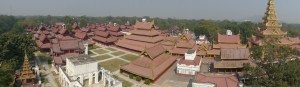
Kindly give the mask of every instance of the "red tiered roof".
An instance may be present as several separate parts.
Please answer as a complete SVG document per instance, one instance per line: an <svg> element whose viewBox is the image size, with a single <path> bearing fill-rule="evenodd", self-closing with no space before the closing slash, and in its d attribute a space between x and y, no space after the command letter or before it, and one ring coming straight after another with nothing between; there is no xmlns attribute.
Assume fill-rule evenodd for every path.
<svg viewBox="0 0 300 87"><path fill-rule="evenodd" d="M168 67L172 66L172 64L177 60L174 57L163 52L167 51L160 45L157 45L150 48L145 51L145 54L147 54L152 57L151 58L145 57L140 58L128 64L121 67L121 69L134 74L141 76L145 78L148 78L154 80L158 78Z"/></svg>
<svg viewBox="0 0 300 87"><path fill-rule="evenodd" d="M197 83L208 83L213 84L218 87L240 87L238 86L239 82L237 77L233 75L225 75L215 74L211 75L197 74L195 77L194 81Z"/></svg>
<svg viewBox="0 0 300 87"><path fill-rule="evenodd" d="M240 42L240 36L238 35L224 35L218 34L218 43L226 43L239 44Z"/></svg>

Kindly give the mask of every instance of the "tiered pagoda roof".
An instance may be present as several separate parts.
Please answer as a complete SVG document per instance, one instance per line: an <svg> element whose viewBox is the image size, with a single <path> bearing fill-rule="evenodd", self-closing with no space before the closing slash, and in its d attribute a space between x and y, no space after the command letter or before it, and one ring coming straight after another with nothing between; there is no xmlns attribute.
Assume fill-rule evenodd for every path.
<svg viewBox="0 0 300 87"><path fill-rule="evenodd" d="M280 37L285 37L287 34L287 32L283 32L281 29L282 25L278 22L278 17L277 19L275 7L274 0L269 0L267 8L265 14L264 18L263 16L263 20L262 31L261 32L264 37L271 37L275 38Z"/></svg>
<svg viewBox="0 0 300 87"><path fill-rule="evenodd" d="M120 26L115 24L113 25L110 24L106 25L102 25L98 26L96 25L94 32L95 36L92 39L95 41L100 42L106 44L111 44L118 40L119 38L123 37L124 34L120 32L121 30Z"/></svg>
<svg viewBox="0 0 300 87"><path fill-rule="evenodd" d="M128 31L132 34L130 35L123 36L125 37L121 39L114 43L117 45L117 46L133 50L141 52L145 50L145 49L155 45L156 44L164 40L164 37L162 36L160 36L160 32L154 29L154 21L150 22L143 21L143 22L136 21L136 24L134 26L135 29L130 31Z"/></svg>
<svg viewBox="0 0 300 87"><path fill-rule="evenodd" d="M27 56L26 51L25 53L24 60L21 72L20 73L19 79L26 82L26 80L29 80L34 81L34 80L36 77L35 73L32 71L31 66L29 62L29 60Z"/></svg>
<svg viewBox="0 0 300 87"><path fill-rule="evenodd" d="M149 48L142 52L143 55L144 53L144 57L138 59L128 64L121 67L121 69L127 72L146 78L153 80L155 80L167 70L176 60L174 57L166 53L167 50L160 44L154 46L150 48Z"/></svg>

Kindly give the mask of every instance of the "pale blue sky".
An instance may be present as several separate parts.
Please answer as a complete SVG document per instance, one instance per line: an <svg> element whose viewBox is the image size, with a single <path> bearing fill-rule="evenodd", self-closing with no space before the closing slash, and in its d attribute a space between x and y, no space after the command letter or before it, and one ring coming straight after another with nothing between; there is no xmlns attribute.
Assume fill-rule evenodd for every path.
<svg viewBox="0 0 300 87"><path fill-rule="evenodd" d="M263 15L267 5L267 0L0 0L0 14L4 14L21 15L51 15L62 16L69 15L80 16L84 15L89 16L147 16L153 17L168 18L191 19L208 19L221 20L225 19L242 21L240 20L260 20ZM300 23L300 0L276 0L276 4L277 14L280 20L284 22L291 23Z"/></svg>

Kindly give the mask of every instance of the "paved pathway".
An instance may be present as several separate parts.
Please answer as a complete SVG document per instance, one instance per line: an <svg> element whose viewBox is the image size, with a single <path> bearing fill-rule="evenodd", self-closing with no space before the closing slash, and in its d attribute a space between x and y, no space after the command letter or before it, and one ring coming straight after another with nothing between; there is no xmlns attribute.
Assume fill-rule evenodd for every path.
<svg viewBox="0 0 300 87"><path fill-rule="evenodd" d="M38 56L35 54L35 57L38 64L39 65L43 66L43 67L39 67L41 68L40 73L42 73L42 72L48 76L45 76L45 79L48 79L49 83L43 83L43 82L41 83L45 86L43 87L58 87L57 84L56 84L54 79L55 79L51 71L51 70L48 65L47 62L41 62ZM45 67L46 70L42 70L44 69L42 68Z"/></svg>

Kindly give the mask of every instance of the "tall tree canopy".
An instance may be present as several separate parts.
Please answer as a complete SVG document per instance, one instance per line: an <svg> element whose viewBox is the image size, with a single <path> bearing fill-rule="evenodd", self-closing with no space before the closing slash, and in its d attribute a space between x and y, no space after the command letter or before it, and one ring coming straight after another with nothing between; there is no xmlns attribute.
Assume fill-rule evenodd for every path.
<svg viewBox="0 0 300 87"><path fill-rule="evenodd" d="M36 49L35 45L36 46L31 34L27 34L23 32L18 32L10 31L12 32L7 32L0 35L0 63L2 63L2 65L0 69L0 86L7 86L13 81L13 77L15 72L15 70L20 69L23 62L24 55L26 50L28 57L32 59L33 57L33 53Z"/></svg>

